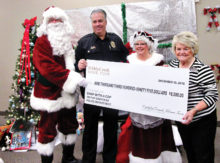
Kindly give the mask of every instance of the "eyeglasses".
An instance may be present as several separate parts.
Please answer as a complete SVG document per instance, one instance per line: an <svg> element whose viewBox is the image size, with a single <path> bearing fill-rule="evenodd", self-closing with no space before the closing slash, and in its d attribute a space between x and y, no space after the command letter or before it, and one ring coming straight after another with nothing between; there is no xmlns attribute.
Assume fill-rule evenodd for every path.
<svg viewBox="0 0 220 163"><path fill-rule="evenodd" d="M150 40L150 41L154 42L154 38L153 40L152 35L146 32L143 32L139 31L134 35L134 39L135 38L139 36L144 36Z"/></svg>
<svg viewBox="0 0 220 163"><path fill-rule="evenodd" d="M143 46L148 44L145 43L136 43L133 45L138 46Z"/></svg>

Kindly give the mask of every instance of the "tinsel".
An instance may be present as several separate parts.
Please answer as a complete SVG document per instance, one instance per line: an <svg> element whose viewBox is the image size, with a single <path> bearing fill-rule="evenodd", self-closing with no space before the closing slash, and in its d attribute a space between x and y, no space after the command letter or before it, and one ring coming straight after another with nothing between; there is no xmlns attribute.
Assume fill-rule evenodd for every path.
<svg viewBox="0 0 220 163"><path fill-rule="evenodd" d="M159 43L158 48L168 48L172 47L172 43L165 43L164 44L160 44Z"/></svg>
<svg viewBox="0 0 220 163"><path fill-rule="evenodd" d="M126 13L126 7L125 3L122 3L121 6L122 15L123 25L123 43L126 44L127 42L127 28Z"/></svg>

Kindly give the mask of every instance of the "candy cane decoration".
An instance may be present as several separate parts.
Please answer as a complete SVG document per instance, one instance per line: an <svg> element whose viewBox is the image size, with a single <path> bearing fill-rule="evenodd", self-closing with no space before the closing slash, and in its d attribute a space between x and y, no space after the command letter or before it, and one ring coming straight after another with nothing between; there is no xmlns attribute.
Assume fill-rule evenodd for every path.
<svg viewBox="0 0 220 163"><path fill-rule="evenodd" d="M204 8L204 15L207 15L209 12L211 14L208 24L207 28L206 29L207 31L211 31L210 30L212 26L212 24L216 24L215 25L218 31L220 31L220 28L219 23L217 19L216 14L217 12L220 13L220 7L218 6L215 7L217 8L213 8L213 9L209 7Z"/></svg>

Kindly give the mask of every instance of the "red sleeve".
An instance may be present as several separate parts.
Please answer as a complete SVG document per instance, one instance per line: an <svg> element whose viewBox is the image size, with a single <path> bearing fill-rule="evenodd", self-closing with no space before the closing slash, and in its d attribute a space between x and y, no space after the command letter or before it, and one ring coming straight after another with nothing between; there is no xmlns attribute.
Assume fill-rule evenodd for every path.
<svg viewBox="0 0 220 163"><path fill-rule="evenodd" d="M33 63L35 67L39 72L42 76L50 82L60 87L63 87L63 85L67 79L67 78L69 74L70 70L66 69L65 66L63 57L53 56L52 53L52 49L50 44L46 36L41 36L43 37L38 38L35 44L35 46L33 52Z"/></svg>

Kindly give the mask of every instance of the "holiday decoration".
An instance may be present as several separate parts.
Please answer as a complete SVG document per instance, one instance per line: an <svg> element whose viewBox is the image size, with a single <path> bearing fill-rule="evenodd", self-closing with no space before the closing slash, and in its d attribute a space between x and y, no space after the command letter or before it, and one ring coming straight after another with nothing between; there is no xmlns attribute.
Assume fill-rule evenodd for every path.
<svg viewBox="0 0 220 163"><path fill-rule="evenodd" d="M172 43L165 43L164 44L160 44L159 43L158 48L168 48L172 47Z"/></svg>
<svg viewBox="0 0 220 163"><path fill-rule="evenodd" d="M211 64L210 66L213 71L216 71L216 82L219 83L220 79L220 65L218 64Z"/></svg>
<svg viewBox="0 0 220 163"><path fill-rule="evenodd" d="M32 82L31 81L30 62L30 47L29 36L30 28L34 26L36 21L37 17L35 17L29 20L27 19L26 18L23 24L25 26L25 30L22 42L22 44L20 56L20 71L18 80L18 84L20 83L21 77L23 70L23 68L25 68L26 84L27 85Z"/></svg>
<svg viewBox="0 0 220 163"><path fill-rule="evenodd" d="M126 13L126 8L125 3L122 3L121 6L122 13L123 27L123 43L126 44L127 42L127 28Z"/></svg>
<svg viewBox="0 0 220 163"><path fill-rule="evenodd" d="M13 90L13 94L9 97L9 106L7 112L7 117L9 122L11 119L16 120L23 119L21 120L28 121L37 122L39 118L39 116L38 112L32 109L30 105L30 97L34 83L34 67L32 62L32 58L33 54L32 53L37 36L36 35L36 30L38 26L37 24L36 26L36 17L35 17L31 19L30 20L26 19L25 20L23 24L22 24L25 29L21 45L20 54L17 59L15 69L15 74L13 77L13 81L11 88Z"/></svg>
<svg viewBox="0 0 220 163"><path fill-rule="evenodd" d="M219 23L216 16L216 13L220 13L220 7L218 6L216 6L216 7L212 9L213 8L208 7L204 8L204 15L210 14L211 15L209 20L208 25L206 29L208 31L210 31L211 28L213 23L214 23L218 31L220 31L220 28Z"/></svg>

